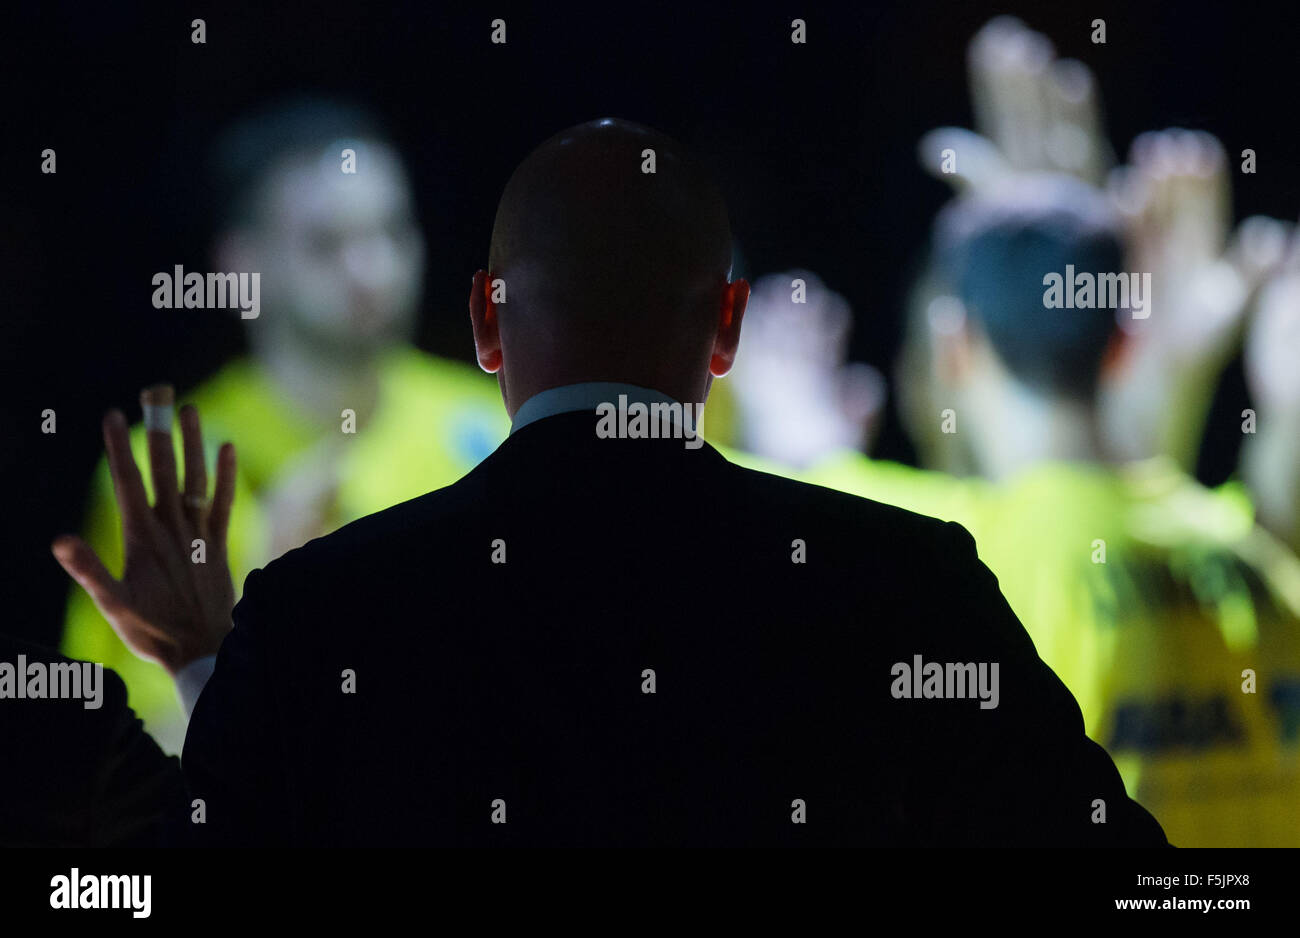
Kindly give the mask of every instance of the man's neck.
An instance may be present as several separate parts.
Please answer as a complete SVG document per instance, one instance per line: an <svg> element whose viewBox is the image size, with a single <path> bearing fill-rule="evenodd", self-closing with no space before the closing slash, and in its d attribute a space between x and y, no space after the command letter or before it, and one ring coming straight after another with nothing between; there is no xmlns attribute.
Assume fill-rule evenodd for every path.
<svg viewBox="0 0 1300 938"><path fill-rule="evenodd" d="M523 427L546 417L563 413L580 412L595 413L601 404L615 405L619 401L643 403L676 404L681 413L681 403L663 392L623 382L578 382L548 389L532 396L517 409L512 419L512 434ZM689 408L684 411L688 424L696 426L697 414Z"/></svg>
<svg viewBox="0 0 1300 938"><path fill-rule="evenodd" d="M507 381L507 411L513 420L524 403L536 395L556 388L580 385L613 384L631 385L653 391L684 404L703 404L708 394L710 380L683 379L680 375L662 375L652 371L627 368L615 368L593 373L578 369L561 370L541 376L529 375L526 380Z"/></svg>
<svg viewBox="0 0 1300 938"><path fill-rule="evenodd" d="M1101 462L1104 457L1098 434L1094 409L1086 403L1036 394L1014 380L989 382L976 396L973 418L976 424L974 442L982 475L995 481L1003 481L1037 464L1047 462Z"/></svg>

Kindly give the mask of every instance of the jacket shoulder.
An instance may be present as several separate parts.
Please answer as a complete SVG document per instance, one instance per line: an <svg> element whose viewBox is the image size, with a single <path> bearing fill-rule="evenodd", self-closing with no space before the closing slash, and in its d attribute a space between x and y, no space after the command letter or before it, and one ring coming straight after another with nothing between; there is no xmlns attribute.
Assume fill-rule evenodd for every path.
<svg viewBox="0 0 1300 938"><path fill-rule="evenodd" d="M822 525L848 543L877 536L887 537L897 550L900 541L919 544L952 543L953 538L970 540L970 535L960 525L918 513L904 508L818 485L728 463L734 480L733 487L744 499L753 503L756 512L771 513L776 516L797 516L808 522Z"/></svg>
<svg viewBox="0 0 1300 938"><path fill-rule="evenodd" d="M469 475L455 483L366 516L292 550L250 574L245 587L255 584L260 593L270 588L292 592L296 600L308 600L315 595L327 604L332 591L319 588L336 576L345 577L340 582L352 582L359 576L381 575L403 566L402 560L438 551L438 544L456 544L458 535L474 525L483 503L478 480Z"/></svg>

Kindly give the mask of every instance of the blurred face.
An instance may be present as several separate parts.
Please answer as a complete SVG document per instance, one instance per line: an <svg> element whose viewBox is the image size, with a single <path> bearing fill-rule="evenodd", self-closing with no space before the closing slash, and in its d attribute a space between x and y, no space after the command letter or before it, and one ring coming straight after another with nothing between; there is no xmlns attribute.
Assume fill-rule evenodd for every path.
<svg viewBox="0 0 1300 938"><path fill-rule="evenodd" d="M258 326L277 340L303 343L334 357L361 357L412 338L423 281L424 243L415 219L412 193L399 157L389 146L363 141L356 149L356 174L342 172L341 145L322 153L319 159L306 157L290 160L272 172L264 190L258 225L247 241L249 269L261 271L263 313Z"/></svg>

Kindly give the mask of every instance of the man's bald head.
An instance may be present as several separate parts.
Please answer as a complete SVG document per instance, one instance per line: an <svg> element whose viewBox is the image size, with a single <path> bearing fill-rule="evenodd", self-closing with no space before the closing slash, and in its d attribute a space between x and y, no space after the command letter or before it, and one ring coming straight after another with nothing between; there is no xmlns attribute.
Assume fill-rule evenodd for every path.
<svg viewBox="0 0 1300 938"><path fill-rule="evenodd" d="M580 361L603 370L602 375L574 380L636 380L672 361L707 362L731 268L732 242L726 209L717 187L676 141L650 128L621 120L605 119L572 127L547 140L520 164L506 186L496 214L489 260L491 278L504 281L507 301L496 310L508 368L523 358L536 357L571 373Z"/></svg>
<svg viewBox="0 0 1300 938"><path fill-rule="evenodd" d="M728 275L731 262L731 236L725 205L716 187L676 141L657 131L631 122L606 119L571 127L547 140L520 164L506 186L496 214L490 256L491 271L529 300L519 305L569 315L592 313L602 316L666 315L665 302L681 304L702 287ZM645 151L653 150L655 172L642 171L650 157ZM629 287L649 296L628 297Z"/></svg>

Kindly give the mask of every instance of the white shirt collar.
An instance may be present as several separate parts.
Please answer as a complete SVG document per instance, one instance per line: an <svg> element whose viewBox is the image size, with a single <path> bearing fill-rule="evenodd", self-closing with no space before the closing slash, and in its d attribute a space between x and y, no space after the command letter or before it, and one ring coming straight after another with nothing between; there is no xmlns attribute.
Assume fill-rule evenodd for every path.
<svg viewBox="0 0 1300 938"><path fill-rule="evenodd" d="M595 413L597 406L603 402L616 402L620 395L626 395L628 402L676 404L675 399L657 390L619 382L582 382L551 388L538 393L526 400L517 410L513 419L510 434L514 433L523 427L538 420L563 413L585 411Z"/></svg>

